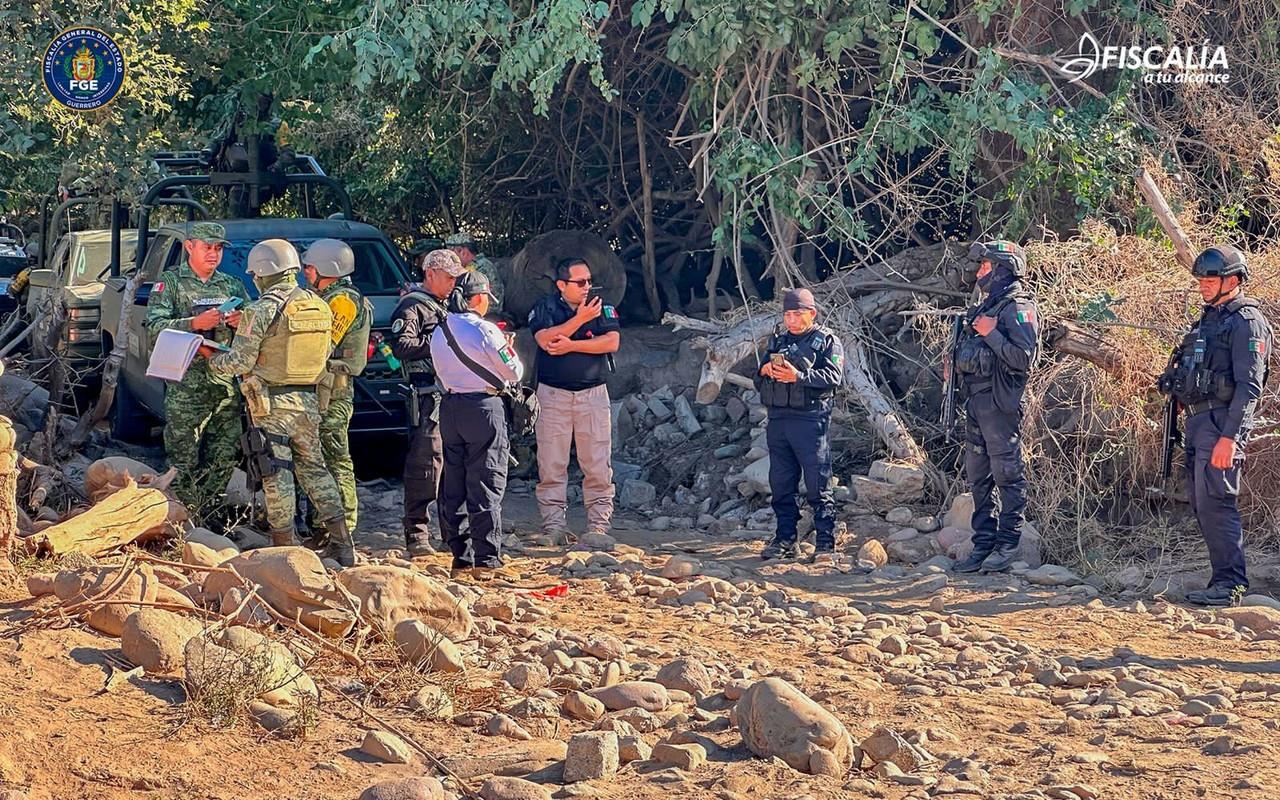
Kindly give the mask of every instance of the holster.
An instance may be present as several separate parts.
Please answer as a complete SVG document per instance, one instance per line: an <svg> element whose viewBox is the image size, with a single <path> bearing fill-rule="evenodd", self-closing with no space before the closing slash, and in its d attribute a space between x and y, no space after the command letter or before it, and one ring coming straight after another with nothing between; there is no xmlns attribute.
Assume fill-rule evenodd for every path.
<svg viewBox="0 0 1280 800"><path fill-rule="evenodd" d="M270 414L271 410L270 396L266 387L260 378L252 375L246 375L240 379L240 390L245 399L251 418L255 419L264 417Z"/></svg>
<svg viewBox="0 0 1280 800"><path fill-rule="evenodd" d="M240 446L245 457L247 474L251 488L261 487L264 478L275 475L281 467L274 457L269 436L263 429L250 423L246 431L240 438Z"/></svg>

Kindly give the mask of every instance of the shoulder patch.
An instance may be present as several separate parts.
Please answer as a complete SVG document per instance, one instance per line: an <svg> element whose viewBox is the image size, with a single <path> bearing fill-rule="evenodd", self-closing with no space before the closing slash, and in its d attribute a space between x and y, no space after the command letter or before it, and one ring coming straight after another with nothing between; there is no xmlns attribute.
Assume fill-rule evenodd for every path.
<svg viewBox="0 0 1280 800"><path fill-rule="evenodd" d="M158 281L153 285L152 292L153 294L162 293L165 287L165 281Z"/></svg>
<svg viewBox="0 0 1280 800"><path fill-rule="evenodd" d="M843 359L843 355L839 353L833 352L829 357L830 363L838 369L842 369Z"/></svg>
<svg viewBox="0 0 1280 800"><path fill-rule="evenodd" d="M505 345L497 351L504 364L510 365L515 359L516 355L513 349L510 345Z"/></svg>
<svg viewBox="0 0 1280 800"><path fill-rule="evenodd" d="M1036 320L1036 315L1034 306L1024 308L1018 308L1016 314L1017 321L1021 324L1034 325Z"/></svg>
<svg viewBox="0 0 1280 800"><path fill-rule="evenodd" d="M398 318L392 321L390 329L393 334L398 334L404 330L406 324L404 318Z"/></svg>
<svg viewBox="0 0 1280 800"><path fill-rule="evenodd" d="M1267 352L1267 343L1265 339L1257 338L1249 338L1249 351L1261 355L1265 355Z"/></svg>
<svg viewBox="0 0 1280 800"><path fill-rule="evenodd" d="M604 305L602 311L603 316L608 319L617 319L617 313L615 307L611 305Z"/></svg>

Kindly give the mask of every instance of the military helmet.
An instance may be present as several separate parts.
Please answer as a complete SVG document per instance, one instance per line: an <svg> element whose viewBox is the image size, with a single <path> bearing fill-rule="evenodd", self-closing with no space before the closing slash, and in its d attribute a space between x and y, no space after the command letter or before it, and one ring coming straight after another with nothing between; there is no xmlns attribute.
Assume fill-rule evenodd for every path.
<svg viewBox="0 0 1280 800"><path fill-rule="evenodd" d="M1026 261L1024 253L1021 247L1013 242L1005 240L994 240L986 242L975 242L971 245L968 256L970 260L976 263L987 260L1006 266L1015 277L1023 277L1026 273Z"/></svg>
<svg viewBox="0 0 1280 800"><path fill-rule="evenodd" d="M246 270L251 275L257 277L266 277L276 275L291 270L299 270L301 266L297 251L291 243L282 239L267 239L255 245L248 253Z"/></svg>
<svg viewBox="0 0 1280 800"><path fill-rule="evenodd" d="M468 233L460 231L452 234L445 239L445 247L467 247L473 250L476 248L476 243L473 237Z"/></svg>
<svg viewBox="0 0 1280 800"><path fill-rule="evenodd" d="M1240 276L1241 281L1247 280L1249 276L1247 263L1245 257L1241 251L1230 245L1216 245L1205 250L1195 259L1192 269L1193 275L1198 278L1209 277L1228 277L1234 275Z"/></svg>
<svg viewBox="0 0 1280 800"><path fill-rule="evenodd" d="M321 277L339 278L352 274L354 270L354 253L348 244L340 240L327 238L317 240L308 247L301 257L302 264L313 266Z"/></svg>

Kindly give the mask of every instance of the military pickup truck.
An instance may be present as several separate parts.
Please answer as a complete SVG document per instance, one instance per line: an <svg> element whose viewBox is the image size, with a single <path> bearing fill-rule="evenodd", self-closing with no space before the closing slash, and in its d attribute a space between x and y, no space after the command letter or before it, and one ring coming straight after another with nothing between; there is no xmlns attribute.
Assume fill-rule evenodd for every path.
<svg viewBox="0 0 1280 800"><path fill-rule="evenodd" d="M120 375L111 418L112 436L127 440L143 438L164 419L165 382L145 375L154 341L145 328L146 307L152 288L162 272L177 266L186 258L183 246L193 222L167 223L155 230L139 265L131 260L121 274L108 279L102 298L101 332L103 353L110 353L125 301L136 305L128 321L125 359ZM374 332L386 333L403 285L410 280L408 269L394 245L377 227L345 219L306 219L260 218L215 221L224 226L228 240L219 269L244 281L252 298L258 295L246 271L246 256L253 245L267 238L284 238L303 251L312 242L323 237L343 240L353 248L356 264L353 281L374 307ZM371 358L362 376L356 380L355 411L351 425L352 433L398 432L405 431L405 400L400 387L404 380L371 346ZM134 297L124 298L125 282L136 271L140 269Z"/></svg>

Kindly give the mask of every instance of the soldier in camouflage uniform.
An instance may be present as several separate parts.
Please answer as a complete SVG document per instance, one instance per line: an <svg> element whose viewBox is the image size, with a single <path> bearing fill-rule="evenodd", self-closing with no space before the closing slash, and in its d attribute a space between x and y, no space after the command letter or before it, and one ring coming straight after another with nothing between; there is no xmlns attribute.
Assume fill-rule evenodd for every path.
<svg viewBox="0 0 1280 800"><path fill-rule="evenodd" d="M201 348L211 372L228 377L239 376L253 423L267 433L276 470L262 480L273 546L294 544L295 473L330 537L324 554L345 567L354 564L353 542L337 486L325 463L319 439L320 413L315 389L326 370L333 319L327 305L313 292L296 285L301 264L295 248L285 240L270 239L255 245L248 255L247 270L262 295L246 309L229 352L219 354L207 345Z"/></svg>
<svg viewBox="0 0 1280 800"><path fill-rule="evenodd" d="M203 361L192 362L182 381L166 385L164 439L169 466L178 469L174 489L180 499L203 521L217 508L238 459L238 439L242 431L239 398L231 379L211 372ZM194 224L184 245L188 262L161 274L150 293L145 324L151 341L164 329L199 333L224 344L230 342L242 315L238 310L222 315L217 308L231 298L249 301L244 282L218 270L226 241L224 228L220 224L204 222Z"/></svg>
<svg viewBox="0 0 1280 800"><path fill-rule="evenodd" d="M324 459L338 486L345 511L347 530L356 531L357 515L356 482L348 435L349 424L353 414L354 380L366 366L373 313L372 306L353 284L350 277L355 267L354 253L346 243L336 239L321 239L313 243L302 256L303 272L309 284L329 306L334 318L330 341L333 348L327 371L320 384L321 420L319 431Z"/></svg>
<svg viewBox="0 0 1280 800"><path fill-rule="evenodd" d="M459 232L453 234L446 239L445 246L456 253L465 269L483 273L488 280L494 300L490 313L501 313L505 290L505 286L496 266L483 254L476 252L477 245L472 236L466 233Z"/></svg>

